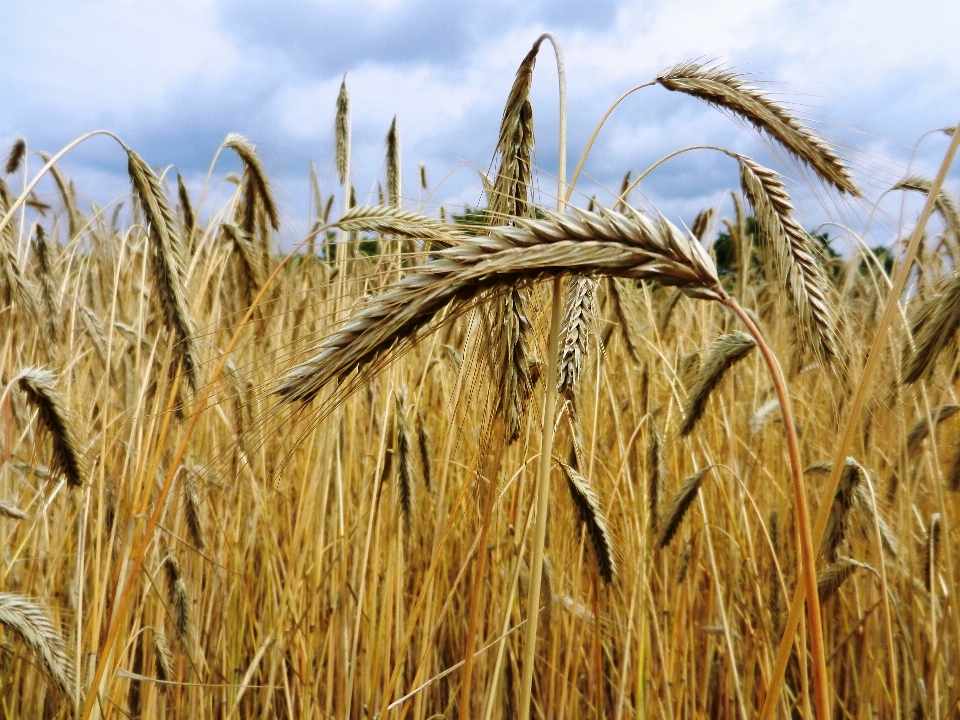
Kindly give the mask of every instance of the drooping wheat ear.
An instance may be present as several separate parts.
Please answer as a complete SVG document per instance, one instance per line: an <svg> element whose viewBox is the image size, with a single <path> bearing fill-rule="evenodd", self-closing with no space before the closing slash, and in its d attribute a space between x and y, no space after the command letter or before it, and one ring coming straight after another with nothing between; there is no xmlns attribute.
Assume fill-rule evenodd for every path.
<svg viewBox="0 0 960 720"><path fill-rule="evenodd" d="M525 292L510 286L503 295L495 300L497 304L492 315L494 325L493 364L494 371L499 378L499 391L497 412L504 418L507 442L512 443L519 438L530 399L540 374L540 362L535 358L532 347L532 325L527 315L528 303Z"/></svg>
<svg viewBox="0 0 960 720"><path fill-rule="evenodd" d="M862 568L872 569L866 564L844 557L838 557L834 563L820 572L817 577L818 592L820 603L823 604L835 594L843 584L857 569Z"/></svg>
<svg viewBox="0 0 960 720"><path fill-rule="evenodd" d="M72 186L64 176L58 167L55 165L50 168L50 173L54 180L63 201L67 213L69 241L76 238L81 222L80 214L76 206L76 201ZM38 152L44 163L48 163L51 158L46 152Z"/></svg>
<svg viewBox="0 0 960 720"><path fill-rule="evenodd" d="M960 212L947 192L941 189L934 202L934 210L940 214L945 224L947 232L960 241ZM915 176L910 176L897 183L892 189L897 190L901 189L919 192L925 194L929 194L931 187L931 182L927 179Z"/></svg>
<svg viewBox="0 0 960 720"><path fill-rule="evenodd" d="M15 140L9 152L5 166L5 171L8 176L18 171L25 156L27 147L25 139L21 137Z"/></svg>
<svg viewBox="0 0 960 720"><path fill-rule="evenodd" d="M415 508L414 479L415 472L410 428L406 416L406 390L403 386L395 390L395 429L396 437L395 441L398 485L400 503L405 519L409 523L413 516Z"/></svg>
<svg viewBox="0 0 960 720"><path fill-rule="evenodd" d="M853 457L846 457L837 490L833 499L818 554L831 563L837 561L840 547L848 535L850 520L850 509L855 504L857 487L861 484L865 470ZM817 462L808 467L805 472L830 473L832 466L831 462Z"/></svg>
<svg viewBox="0 0 960 720"><path fill-rule="evenodd" d="M183 468L184 516L190 537L196 548L201 550L205 547L203 525L200 502L195 473L190 468Z"/></svg>
<svg viewBox="0 0 960 720"><path fill-rule="evenodd" d="M837 356L834 314L827 300L827 282L818 256L818 252L809 234L795 220L791 202L785 187L775 172L761 166L745 156L737 156L740 163L742 190L753 208L759 228L772 247L779 273L790 296L797 317L802 345L811 348L821 362L829 362Z"/></svg>
<svg viewBox="0 0 960 720"><path fill-rule="evenodd" d="M370 232L387 233L408 238L430 240L434 246L441 248L457 244L465 237L464 233L456 227L401 208L382 206L356 206L347 211L334 225L345 231Z"/></svg>
<svg viewBox="0 0 960 720"><path fill-rule="evenodd" d="M175 554L168 550L163 560L163 565L167 578L168 599L171 606L178 637L183 647L187 648L189 641L189 601L185 581L182 575L180 563Z"/></svg>
<svg viewBox="0 0 960 720"><path fill-rule="evenodd" d="M751 336L738 331L733 333L721 336L711 345L706 359L701 366L691 389L688 393L684 419L680 428L680 435L687 435L692 431L704 413L708 399L729 369L748 355L756 346L756 342Z"/></svg>
<svg viewBox="0 0 960 720"><path fill-rule="evenodd" d="M188 191L181 175L178 172L177 177L179 206L181 213L185 236L188 240L188 245L192 245L192 240L196 226L196 217Z"/></svg>
<svg viewBox="0 0 960 720"><path fill-rule="evenodd" d="M161 681L160 687L162 692L166 692L167 687L167 683L173 681L173 657L165 636L159 629L153 629L153 646L155 658L156 678Z"/></svg>
<svg viewBox="0 0 960 720"><path fill-rule="evenodd" d="M397 207L401 205L402 182L401 169L401 148L399 130L397 124L397 116L394 117L386 138L386 175L387 193L390 205Z"/></svg>
<svg viewBox="0 0 960 720"><path fill-rule="evenodd" d="M879 528L881 541L885 550L892 556L897 556L899 552L899 540L879 511L875 512L874 505L870 494L864 483L857 483L854 493L853 505L859 512L862 519L862 532L866 535L872 534L874 529L874 521Z"/></svg>
<svg viewBox="0 0 960 720"><path fill-rule="evenodd" d="M944 349L951 346L960 322L960 267L948 277L939 282L930 298L924 301L912 321L911 330L914 341L914 348L911 353L909 346L904 346L902 371L904 383L914 383L926 374Z"/></svg>
<svg viewBox="0 0 960 720"><path fill-rule="evenodd" d="M586 276L576 276L567 279L567 301L566 312L561 331L562 343L559 363L557 388L559 393L576 407L575 396L584 361L589 352L589 340L594 331L594 324L596 313L596 296L597 280Z"/></svg>
<svg viewBox="0 0 960 720"><path fill-rule="evenodd" d="M132 150L128 150L128 171L133 188L133 192L145 219L149 241L151 271L166 325L176 341L175 352L190 386L194 390L199 389L199 362L194 348L193 327L188 310L183 282L183 264L179 237L176 232L174 218L162 189L159 180L143 159Z"/></svg>
<svg viewBox="0 0 960 720"><path fill-rule="evenodd" d="M345 75L342 82L336 103L336 110L334 130L335 142L336 167L340 184L346 188L349 179L350 143L350 105ZM345 209L349 209L348 205Z"/></svg>
<svg viewBox="0 0 960 720"><path fill-rule="evenodd" d="M648 507L650 518L650 530L653 535L658 534L660 519L662 490L666 479L667 473L664 455L664 440L657 426L651 422L650 438L648 446L647 461L649 479L648 492Z"/></svg>
<svg viewBox="0 0 960 720"><path fill-rule="evenodd" d="M265 214L266 218L273 230L280 230L279 214L271 194L268 181L254 145L246 138L240 134L230 133L224 141L224 147L234 150L239 157L244 167L244 178L249 184L250 191L258 207Z"/></svg>
<svg viewBox="0 0 960 720"><path fill-rule="evenodd" d="M63 396L57 387L57 376L52 372L42 368L30 367L20 371L15 380L30 404L36 408L39 424L50 434L52 446L51 470L62 475L72 487L79 487L84 484L86 473L74 420L68 410Z"/></svg>
<svg viewBox="0 0 960 720"><path fill-rule="evenodd" d="M43 308L43 320L50 341L54 343L58 342L61 336L60 310L53 274L53 262L47 237L43 227L38 223L35 227L32 243L32 252L34 260L39 288L40 301Z"/></svg>
<svg viewBox="0 0 960 720"><path fill-rule="evenodd" d="M665 548L671 541L675 535L686 513L694 501L707 473L712 468L708 467L696 472L685 479L673 497L669 507L661 520L661 531L658 543L661 548Z"/></svg>
<svg viewBox="0 0 960 720"><path fill-rule="evenodd" d="M423 412L417 413L417 438L424 483L425 487L431 488L431 471L432 439L430 433L426 425Z"/></svg>
<svg viewBox="0 0 960 720"><path fill-rule="evenodd" d="M64 699L71 699L75 686L73 665L68 656L66 642L54 626L44 609L21 595L8 592L0 592L0 625L8 629L20 638L32 651L36 663L43 671L49 680L58 690Z"/></svg>
<svg viewBox="0 0 960 720"><path fill-rule="evenodd" d="M655 80L669 90L686 93L727 111L752 125L760 132L765 133L780 144L795 159L811 168L824 182L840 191L859 197L860 193L853 180L848 169L829 146L782 106L760 90L745 84L740 76L716 66L707 66L689 60L662 71Z"/></svg>
<svg viewBox="0 0 960 720"><path fill-rule="evenodd" d="M691 233L699 240L703 241L711 221L714 214L714 208L707 208L698 213L691 228Z"/></svg>
<svg viewBox="0 0 960 720"><path fill-rule="evenodd" d="M29 514L28 514L16 506L7 502L0 500L0 515L8 518L20 520L26 520L30 518Z"/></svg>
<svg viewBox="0 0 960 720"><path fill-rule="evenodd" d="M602 510L598 496L584 476L567 464L560 463L565 476L572 501L576 510L577 518L585 528L593 548L599 574L605 582L612 583L617 573L617 566L614 549L608 524Z"/></svg>
<svg viewBox="0 0 960 720"><path fill-rule="evenodd" d="M917 421L908 431L906 440L908 453L912 454L916 452L919 448L924 439L928 437L931 424L935 427L960 412L960 405L946 404L932 408L928 417L926 416Z"/></svg>
<svg viewBox="0 0 960 720"><path fill-rule="evenodd" d="M635 284L623 279L614 277L608 282L609 295L617 322L620 327L624 343L631 357L638 363L642 362L640 351L640 325L638 304L636 300L636 289Z"/></svg>
<svg viewBox="0 0 960 720"><path fill-rule="evenodd" d="M518 227L490 228L487 235L464 239L460 245L437 252L437 259L425 264L364 303L346 324L314 347L315 356L293 368L275 390L289 402L312 400L331 380L341 379L356 368L364 369L400 341L409 344L440 311L454 303L459 308L490 288L512 288L517 282L571 273L612 275L637 279L654 279L662 284L681 287L689 296L720 301L723 295L713 262L701 247L664 219L651 220L641 214L629 218L610 211L600 215L577 210L572 214L561 215L545 212L543 220L517 220Z"/></svg>
<svg viewBox="0 0 960 720"><path fill-rule="evenodd" d="M265 269L254 244L252 237L237 224L233 222L223 222L220 226L222 236L226 238L234 251L240 268L240 284L241 296L248 305L252 304L256 294L265 282Z"/></svg>
<svg viewBox="0 0 960 720"><path fill-rule="evenodd" d="M937 560L939 556L939 548L941 532L941 517L940 513L935 513L931 515L927 531L925 554L925 559L926 563L923 573L927 590L933 593L934 583L936 575Z"/></svg>

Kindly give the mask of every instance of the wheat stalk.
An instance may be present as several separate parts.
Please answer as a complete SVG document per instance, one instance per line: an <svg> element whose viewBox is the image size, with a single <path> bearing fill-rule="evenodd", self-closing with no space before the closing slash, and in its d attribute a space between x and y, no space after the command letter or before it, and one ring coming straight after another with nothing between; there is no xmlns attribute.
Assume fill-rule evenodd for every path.
<svg viewBox="0 0 960 720"><path fill-rule="evenodd" d="M84 484L86 473L72 415L68 412L65 400L56 385L58 377L52 372L43 368L31 367L21 371L14 380L20 387L29 403L36 408L38 420L50 435L52 443L51 470L64 476L70 486L79 487Z"/></svg>
<svg viewBox="0 0 960 720"><path fill-rule="evenodd" d="M600 505L599 498L587 479L571 466L560 462L566 480L571 499L576 510L578 520L584 526L593 548L599 574L605 582L612 583L617 573L617 564L609 527Z"/></svg>
<svg viewBox="0 0 960 720"><path fill-rule="evenodd" d="M692 431L704 413L709 397L719 384L725 374L737 363L746 357L757 345L756 340L747 334L738 331L727 335L720 336L711 346L707 357L701 366L688 396L683 423L680 428L680 435L687 435Z"/></svg>
<svg viewBox="0 0 960 720"><path fill-rule="evenodd" d="M690 60L666 69L657 75L656 82L670 90L686 93L730 112L754 126L759 132L765 132L797 160L811 168L823 181L840 191L859 197L860 193L846 167L832 149L782 106L758 89L745 84L738 75L715 66L706 66Z"/></svg>
<svg viewBox="0 0 960 720"><path fill-rule="evenodd" d="M714 265L698 243L692 242L664 218L654 221L642 216L629 218L610 211L602 215L578 211L573 215L546 214L543 220L518 220L518 227L491 228L488 235L465 239L461 245L438 252L438 258L385 289L380 295L369 300L342 328L314 347L315 356L292 369L275 390L288 401L310 401L331 380L340 379L357 367L367 366L399 341L410 340L442 310L452 303L461 306L489 288L513 286L518 281L569 273L594 273L653 280L682 288L693 297L718 300L722 297Z"/></svg>
<svg viewBox="0 0 960 720"><path fill-rule="evenodd" d="M56 630L44 609L21 595L8 592L0 592L0 625L8 629L21 638L31 650L37 664L65 699L72 697L75 686L72 663L68 657L66 641Z"/></svg>

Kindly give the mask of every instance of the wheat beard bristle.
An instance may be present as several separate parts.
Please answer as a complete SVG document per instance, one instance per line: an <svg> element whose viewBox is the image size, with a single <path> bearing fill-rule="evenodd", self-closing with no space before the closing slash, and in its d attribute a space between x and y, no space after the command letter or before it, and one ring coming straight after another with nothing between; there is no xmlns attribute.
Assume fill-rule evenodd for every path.
<svg viewBox="0 0 960 720"><path fill-rule="evenodd" d="M274 391L288 401L308 402L330 381L342 378L358 367L362 370L399 342L406 341L406 347L439 312L450 305L461 306L491 288L512 288L517 282L568 273L616 275L636 279L654 279L665 285L680 286L689 296L720 301L723 295L713 262L698 244L661 217L655 223L642 216L627 217L611 212L598 215L577 210L575 215L560 215L544 212L544 220L518 220L518 227L491 228L486 235L464 239L459 246L437 252L437 257L368 300L339 330L314 346L314 357L294 367Z"/></svg>
<svg viewBox="0 0 960 720"><path fill-rule="evenodd" d="M70 486L79 487L83 485L86 473L73 419L68 411L63 397L56 386L56 375L50 371L40 368L26 368L19 373L16 379L28 402L37 409L38 421L47 431L51 437L52 445L52 454L51 469L63 475Z"/></svg>
<svg viewBox="0 0 960 720"><path fill-rule="evenodd" d="M756 347L756 341L750 336L740 331L719 337L710 348L707 358L702 364L688 396L684 419L680 429L680 435L687 435L692 431L704 413L708 399L729 369L743 359Z"/></svg>
<svg viewBox="0 0 960 720"><path fill-rule="evenodd" d="M671 541L675 535L685 515L695 499L707 473L712 468L708 467L696 472L685 479L674 496L668 509L662 518L661 527L661 533L657 544L664 549Z"/></svg>
<svg viewBox="0 0 960 720"><path fill-rule="evenodd" d="M585 527L593 547L599 574L606 583L612 583L617 573L617 567L614 550L608 525L600 506L599 498L585 477L565 463L561 463L572 501L576 510L579 521Z"/></svg>
<svg viewBox="0 0 960 720"><path fill-rule="evenodd" d="M842 192L859 198L860 193L846 167L829 146L812 132L783 107L759 90L744 84L738 75L725 71L718 67L711 67L690 61L678 64L659 73L655 81L669 90L683 92L726 110L749 123L775 140L798 161L808 166L825 182Z"/></svg>
<svg viewBox="0 0 960 720"><path fill-rule="evenodd" d="M21 595L7 592L0 592L0 625L7 628L21 638L30 648L37 664L56 687L65 700L71 698L75 688L73 665L68 658L66 642L56 629L44 610Z"/></svg>

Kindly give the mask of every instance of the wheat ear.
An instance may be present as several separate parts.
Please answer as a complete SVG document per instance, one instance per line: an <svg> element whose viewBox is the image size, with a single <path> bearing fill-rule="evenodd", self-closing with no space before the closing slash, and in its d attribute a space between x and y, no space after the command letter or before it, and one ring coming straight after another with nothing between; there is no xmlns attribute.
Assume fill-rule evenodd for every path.
<svg viewBox="0 0 960 720"><path fill-rule="evenodd" d="M701 366L688 396L683 423L680 428L680 435L687 435L692 431L704 413L708 399L730 368L743 359L756 347L756 341L750 336L740 331L721 336L711 345L707 358Z"/></svg>
<svg viewBox="0 0 960 720"><path fill-rule="evenodd" d="M629 218L612 212L599 215L577 210L575 215L560 215L544 212L544 220L518 220L518 227L491 228L488 235L465 239L461 245L438 252L438 257L385 289L379 296L370 299L344 326L314 347L315 356L292 369L275 390L288 401L310 401L331 380L341 378L359 366L364 368L400 341L409 341L443 309L454 303L461 306L491 288L510 287L520 281L573 273L592 273L656 280L662 284L678 286L693 297L720 300L722 293L713 263L700 246L662 218L654 222L641 215Z"/></svg>
<svg viewBox="0 0 960 720"><path fill-rule="evenodd" d="M265 281L263 265L256 256L256 249L250 235L234 222L222 222L220 228L223 236L228 239L231 247L235 252L241 271L241 293L248 306L252 303L256 294L263 285Z"/></svg>
<svg viewBox="0 0 960 720"><path fill-rule="evenodd" d="M189 601L185 581L182 575L181 567L177 556L168 550L163 560L163 565L167 578L168 597L173 613L175 627L180 641L183 647L187 648L189 641Z"/></svg>
<svg viewBox="0 0 960 720"><path fill-rule="evenodd" d="M161 689L164 693L167 687L166 683L173 681L173 656L165 636L160 630L153 629L153 644L157 679L161 681Z"/></svg>
<svg viewBox="0 0 960 720"><path fill-rule="evenodd" d="M648 509L650 517L650 530L654 535L658 534L660 519L662 490L666 479L667 473L664 455L664 440L659 430L655 424L651 423L650 438L648 448L647 462L649 479L648 492Z"/></svg>
<svg viewBox="0 0 960 720"><path fill-rule="evenodd" d="M21 371L15 379L29 403L36 408L39 423L49 432L52 443L52 453L51 470L62 474L69 484L74 487L81 487L84 483L86 473L72 415L68 412L66 402L56 385L57 377L53 372L42 368L30 367Z"/></svg>
<svg viewBox="0 0 960 720"><path fill-rule="evenodd" d="M177 177L179 207L181 212L185 237L188 238L188 245L192 247L192 241L197 222L193 206L188 191L181 175L178 172Z"/></svg>
<svg viewBox="0 0 960 720"><path fill-rule="evenodd" d="M25 156L27 148L25 139L21 137L15 140L8 154L5 166L5 171L8 176L18 171Z"/></svg>
<svg viewBox="0 0 960 720"><path fill-rule="evenodd" d="M846 167L830 147L782 106L758 89L744 84L740 76L717 67L689 61L678 64L659 73L655 81L669 90L683 92L728 111L747 122L776 141L797 160L811 168L823 181L840 191L859 197L860 193Z"/></svg>
<svg viewBox="0 0 960 720"><path fill-rule="evenodd" d="M789 293L798 322L802 344L811 348L821 362L828 362L837 356L834 314L827 301L827 283L816 249L810 236L795 220L791 203L785 187L775 172L761 166L745 156L737 156L740 164L742 190L753 208L760 229L772 245L780 274Z"/></svg>
<svg viewBox="0 0 960 720"><path fill-rule="evenodd" d="M607 583L612 583L617 573L617 565L609 527L600 505L599 498L585 477L569 465L561 463L572 501L576 510L578 519L585 528L593 548L600 576Z"/></svg>
<svg viewBox="0 0 960 720"><path fill-rule="evenodd" d="M27 520L31 516L19 508L15 505L0 500L0 515L11 519L22 520Z"/></svg>
<svg viewBox="0 0 960 720"><path fill-rule="evenodd" d="M401 149L399 129L397 123L397 116L394 117L386 138L386 174L387 194L390 206L400 207L402 191L401 158Z"/></svg>
<svg viewBox="0 0 960 720"><path fill-rule="evenodd" d="M575 276L567 280L567 303L566 312L561 331L562 343L558 373L557 391L575 407L575 399L576 391L583 368L583 363L589 352L588 342L593 331L596 312L596 279L584 276Z"/></svg>
<svg viewBox="0 0 960 720"><path fill-rule="evenodd" d="M914 348L905 347L903 354L903 383L914 383L926 374L943 350L950 346L960 324L960 268L939 282L932 296L924 301L911 323L911 331L914 341Z"/></svg>
<svg viewBox="0 0 960 720"><path fill-rule="evenodd" d="M934 202L934 210L939 213L945 224L947 231L960 241L960 212L947 192L941 189ZM892 189L896 190L901 189L919 192L925 194L929 194L931 187L931 182L927 179L915 176L910 176L897 183Z"/></svg>
<svg viewBox="0 0 960 720"><path fill-rule="evenodd" d="M245 137L235 133L230 133L224 141L224 147L234 150L239 157L244 167L244 175L254 196L256 202L260 204L273 230L280 230L279 214L271 193L266 175L256 151L256 147Z"/></svg>
<svg viewBox="0 0 960 720"><path fill-rule="evenodd" d="M848 534L849 526L849 512L856 502L856 491L863 478L864 469L853 457L847 457L841 475L840 482L832 502L827 522L818 553L829 562L837 562L839 549ZM832 467L831 462L818 462L807 468L806 472L822 472L829 473Z"/></svg>
<svg viewBox="0 0 960 720"><path fill-rule="evenodd" d="M53 275L53 264L48 239L42 226L38 223L35 228L32 244L33 255L36 265L36 273L40 290L40 300L43 307L44 322L50 341L56 343L61 338L60 311Z"/></svg>
<svg viewBox="0 0 960 720"><path fill-rule="evenodd" d="M929 416L926 416L917 421L909 430L906 437L906 441L908 453L913 454L918 450L923 440L927 438L931 425L936 426L957 414L960 410L960 405L950 404L945 404L931 409Z"/></svg>
<svg viewBox="0 0 960 720"><path fill-rule="evenodd" d="M707 208L698 213L691 227L691 233L699 240L703 241L715 211L713 208Z"/></svg>
<svg viewBox="0 0 960 720"><path fill-rule="evenodd" d="M934 582L936 575L937 560L939 556L939 546L941 538L941 517L940 513L933 513L930 518L926 537L924 577L927 590L933 593Z"/></svg>
<svg viewBox="0 0 960 720"><path fill-rule="evenodd" d="M7 628L22 639L30 648L37 664L59 691L64 699L72 697L75 686L73 671L73 665L67 655L67 646L64 639L54 627L46 612L39 606L21 595L8 592L0 592L0 625Z"/></svg>
<svg viewBox="0 0 960 720"><path fill-rule="evenodd" d="M340 88L336 103L336 110L334 127L336 167L340 184L347 188L350 172L350 105L345 74Z"/></svg>
<svg viewBox="0 0 960 720"><path fill-rule="evenodd" d="M696 498L697 494L710 467L706 467L696 472L685 479L673 497L670 504L661 521L661 530L658 543L661 548L666 547L674 537L685 515Z"/></svg>
<svg viewBox="0 0 960 720"><path fill-rule="evenodd" d="M465 236L459 229L442 222L428 218L420 214L395 207L382 206L356 206L344 213L336 224L341 230L350 231L386 233L408 238L430 240L433 245L439 248L448 247L459 243Z"/></svg>
<svg viewBox="0 0 960 720"><path fill-rule="evenodd" d="M817 578L818 593L820 602L824 603L834 595L848 578L858 569L869 566L849 558L837 558L835 563L819 572Z"/></svg>
<svg viewBox="0 0 960 720"><path fill-rule="evenodd" d="M132 150L128 150L128 173L133 187L133 191L146 221L150 250L150 262L153 278L166 324L176 340L175 351L190 385L196 391L199 387L199 362L194 349L193 328L188 309L183 281L183 264L179 239L175 229L174 217L167 202L159 180L143 159Z"/></svg>
<svg viewBox="0 0 960 720"><path fill-rule="evenodd" d="M411 433L406 416L406 389L402 387L395 390L395 441L398 487L400 503L405 519L409 525L415 510L413 450L411 440Z"/></svg>

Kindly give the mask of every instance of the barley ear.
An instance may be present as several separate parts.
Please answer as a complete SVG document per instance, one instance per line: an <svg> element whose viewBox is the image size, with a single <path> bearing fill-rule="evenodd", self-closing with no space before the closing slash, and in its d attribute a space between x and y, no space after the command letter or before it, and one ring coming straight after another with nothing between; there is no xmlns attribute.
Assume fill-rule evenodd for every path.
<svg viewBox="0 0 960 720"><path fill-rule="evenodd" d="M75 687L73 672L73 665L68 656L66 642L56 629L44 609L21 595L8 592L0 592L0 625L8 629L20 638L30 649L37 665L44 672L48 679L58 690L64 700L71 698Z"/></svg>
<svg viewBox="0 0 960 720"><path fill-rule="evenodd" d="M756 342L751 336L738 331L718 338L710 348L706 359L701 366L688 396L684 419L680 429L680 435L687 435L692 431L704 413L708 399L728 370L748 355L756 346Z"/></svg>
<svg viewBox="0 0 960 720"><path fill-rule="evenodd" d="M824 182L840 191L859 197L860 193L846 167L831 148L782 106L760 90L745 84L738 75L715 66L708 66L690 61L678 64L659 73L655 81L667 89L688 94L727 111L744 120L779 143L793 158L811 168Z"/></svg>
<svg viewBox="0 0 960 720"><path fill-rule="evenodd" d="M67 409L65 399L57 387L57 376L52 372L43 368L30 367L21 371L15 379L27 400L37 411L38 422L50 435L52 443L52 455L51 470L63 475L70 486L79 487L84 484L86 474L74 419Z"/></svg>
<svg viewBox="0 0 960 720"><path fill-rule="evenodd" d="M612 583L617 573L617 566L614 549L608 524L600 506L599 498L585 477L566 463L561 463L572 501L576 510L578 519L585 528L593 548L600 576L606 583Z"/></svg>
<svg viewBox="0 0 960 720"><path fill-rule="evenodd" d="M661 523L661 530L658 543L661 548L665 548L671 541L675 535L685 515L694 501L707 473L712 468L708 467L696 472L685 479L673 497L669 507L663 516Z"/></svg>

